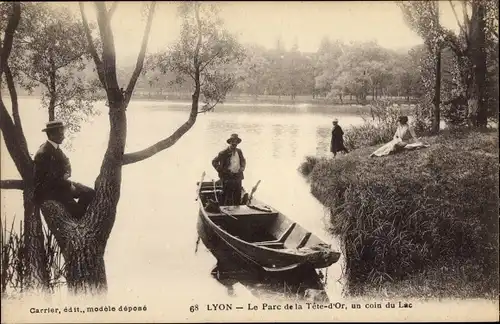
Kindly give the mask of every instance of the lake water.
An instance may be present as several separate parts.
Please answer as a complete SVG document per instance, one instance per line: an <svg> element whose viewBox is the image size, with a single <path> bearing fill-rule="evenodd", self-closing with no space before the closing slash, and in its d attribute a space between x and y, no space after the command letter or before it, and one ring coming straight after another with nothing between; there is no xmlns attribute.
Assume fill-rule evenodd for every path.
<svg viewBox="0 0 500 324"><path fill-rule="evenodd" d="M278 106L265 106L253 107L239 104L221 106L214 112L200 115L194 127L172 147L147 160L124 167L121 198L119 203L116 221L107 246L105 257L109 287L109 296L146 296L153 291L156 296L168 296L174 291L179 298L193 298L193 291L198 291L197 296L219 296L227 299L227 289L209 274L216 262L211 253L201 246L195 255L198 205L195 201L196 185L203 171L207 172L206 180L217 176L211 165L212 158L226 146L226 140L231 133L238 133L243 140L240 146L247 160L244 184L248 191L261 179L256 196L284 213L336 247L338 243L327 233L324 208L310 195L309 187L296 169L307 154L326 155L329 147L331 120L337 116L343 129L363 122L361 117L354 114L332 114L324 107L321 112L308 112L308 105L302 105L292 109ZM186 120L188 106L176 103L132 101L128 109L128 134L126 152L142 149L169 135ZM100 102L96 107L104 113L83 126L72 142L72 149L65 151L72 162L72 180L92 186L98 172L108 139L109 125L104 103ZM32 155L45 140L45 133L41 132L47 117L39 107L37 98L22 98L20 104L23 125ZM21 192L2 190L2 217L7 217L7 224L14 214L18 222L22 215ZM331 299L341 295L341 260L328 269L327 292ZM17 172L6 150L2 138L2 179L18 178ZM236 285L234 298L246 293Z"/></svg>
<svg viewBox="0 0 500 324"><path fill-rule="evenodd" d="M119 202L116 221L106 249L105 258L109 289L106 295L97 299L88 298L82 299L69 296L65 287L48 297L26 296L21 300L2 300L2 319L7 322L46 322L110 322L136 321L159 322L260 320L321 321L339 319L344 321L375 320L421 320L424 314L433 314L432 320L470 319L472 314L480 314L482 319L498 317L498 301L441 301L437 303L415 303L414 311L396 311L386 308L360 311L317 310L288 312L239 310L214 312L209 309L214 304L231 304L235 306L259 305L279 300L279 291L255 293L244 281L231 283L233 294L229 296L227 287L210 274L217 262L210 252L200 243L196 254L198 205L195 199L197 182L205 170L209 179L217 177L210 163L215 155L226 146L225 140L232 133L238 133L243 140L240 146L248 161L243 185L248 190L261 180L256 196L284 213L335 247L339 243L328 233L324 208L310 195L308 185L296 169L307 154L327 155L332 117L337 117L344 129L362 123L362 118L355 113L333 113L333 108L300 105L293 108L269 105L250 106L240 104L219 106L216 112L201 115L193 128L172 147L147 160L124 167L121 198ZM189 106L178 103L133 101L128 108L128 129L127 152L139 150L169 135L186 120ZM91 186L96 178L107 143L109 129L106 108L102 102L95 105L104 113L86 124L72 142L73 150L66 152L72 163L73 172L72 179ZM21 98L20 107L30 151L33 155L46 138L42 130L47 115L39 109L39 100L32 98ZM89 307L147 306L147 311L86 313L86 315L71 313L36 315L30 313L30 307ZM347 303L354 301L342 297L342 271L343 257L323 273L328 279L325 289L331 302ZM22 217L22 202L20 191L2 190L2 216L10 223L15 215L17 223ZM1 138L1 163L2 179L19 178ZM471 307L477 312L468 312Z"/></svg>

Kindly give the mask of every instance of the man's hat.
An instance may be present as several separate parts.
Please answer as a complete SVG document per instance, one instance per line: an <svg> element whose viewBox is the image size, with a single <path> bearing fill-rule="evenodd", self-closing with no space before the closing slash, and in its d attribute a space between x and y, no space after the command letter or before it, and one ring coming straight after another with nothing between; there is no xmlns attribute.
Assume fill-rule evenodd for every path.
<svg viewBox="0 0 500 324"><path fill-rule="evenodd" d="M228 140L227 138L227 143L230 143L234 141L237 141L238 145L242 140L238 137L238 134L232 134L230 138Z"/></svg>
<svg viewBox="0 0 500 324"><path fill-rule="evenodd" d="M338 119L336 118L334 118L332 122L338 123Z"/></svg>
<svg viewBox="0 0 500 324"><path fill-rule="evenodd" d="M42 132L46 132L50 130L61 128L64 128L65 126L62 121L50 121L46 124L46 128L43 129Z"/></svg>

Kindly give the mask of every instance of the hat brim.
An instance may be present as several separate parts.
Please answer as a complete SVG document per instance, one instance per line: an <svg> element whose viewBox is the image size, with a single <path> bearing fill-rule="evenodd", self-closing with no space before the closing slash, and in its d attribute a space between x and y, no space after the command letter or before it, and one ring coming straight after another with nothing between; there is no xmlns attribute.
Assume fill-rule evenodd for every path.
<svg viewBox="0 0 500 324"><path fill-rule="evenodd" d="M226 141L228 144L229 144L233 142L234 141L236 141L238 144L242 142L242 140L238 138L239 139L235 139L231 138Z"/></svg>
<svg viewBox="0 0 500 324"><path fill-rule="evenodd" d="M62 129L66 128L66 126L62 125L63 126L58 126L46 128L42 129L42 132L45 132L49 130Z"/></svg>

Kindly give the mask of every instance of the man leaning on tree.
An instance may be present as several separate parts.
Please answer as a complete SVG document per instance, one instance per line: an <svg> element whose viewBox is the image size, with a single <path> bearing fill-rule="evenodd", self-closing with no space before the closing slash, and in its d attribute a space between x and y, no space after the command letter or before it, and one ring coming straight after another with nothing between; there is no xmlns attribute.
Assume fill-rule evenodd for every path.
<svg viewBox="0 0 500 324"><path fill-rule="evenodd" d="M44 201L53 200L60 202L74 218L79 219L84 215L87 208L94 197L95 193L94 189L68 179L71 177L71 165L69 160L60 147L65 137L65 127L63 123L59 121L50 121L42 131L46 132L48 138L46 142L41 145L34 158L34 182L35 190L34 194L35 202L39 207ZM78 203L75 199L78 199Z"/></svg>

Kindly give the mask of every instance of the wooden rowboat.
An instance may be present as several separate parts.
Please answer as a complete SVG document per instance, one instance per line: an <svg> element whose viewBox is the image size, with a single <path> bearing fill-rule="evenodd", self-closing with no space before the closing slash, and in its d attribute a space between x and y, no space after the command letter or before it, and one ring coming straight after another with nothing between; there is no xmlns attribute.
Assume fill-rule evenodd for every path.
<svg viewBox="0 0 500 324"><path fill-rule="evenodd" d="M330 246L315 235L277 210L253 198L248 205L226 206L214 206L213 202L221 201L222 195L222 187L214 182L198 182L199 221L201 225L210 231L211 235L215 235L225 251L231 251L245 261L266 271L286 271L305 265L315 268L326 268L339 260L340 253L332 250Z"/></svg>

